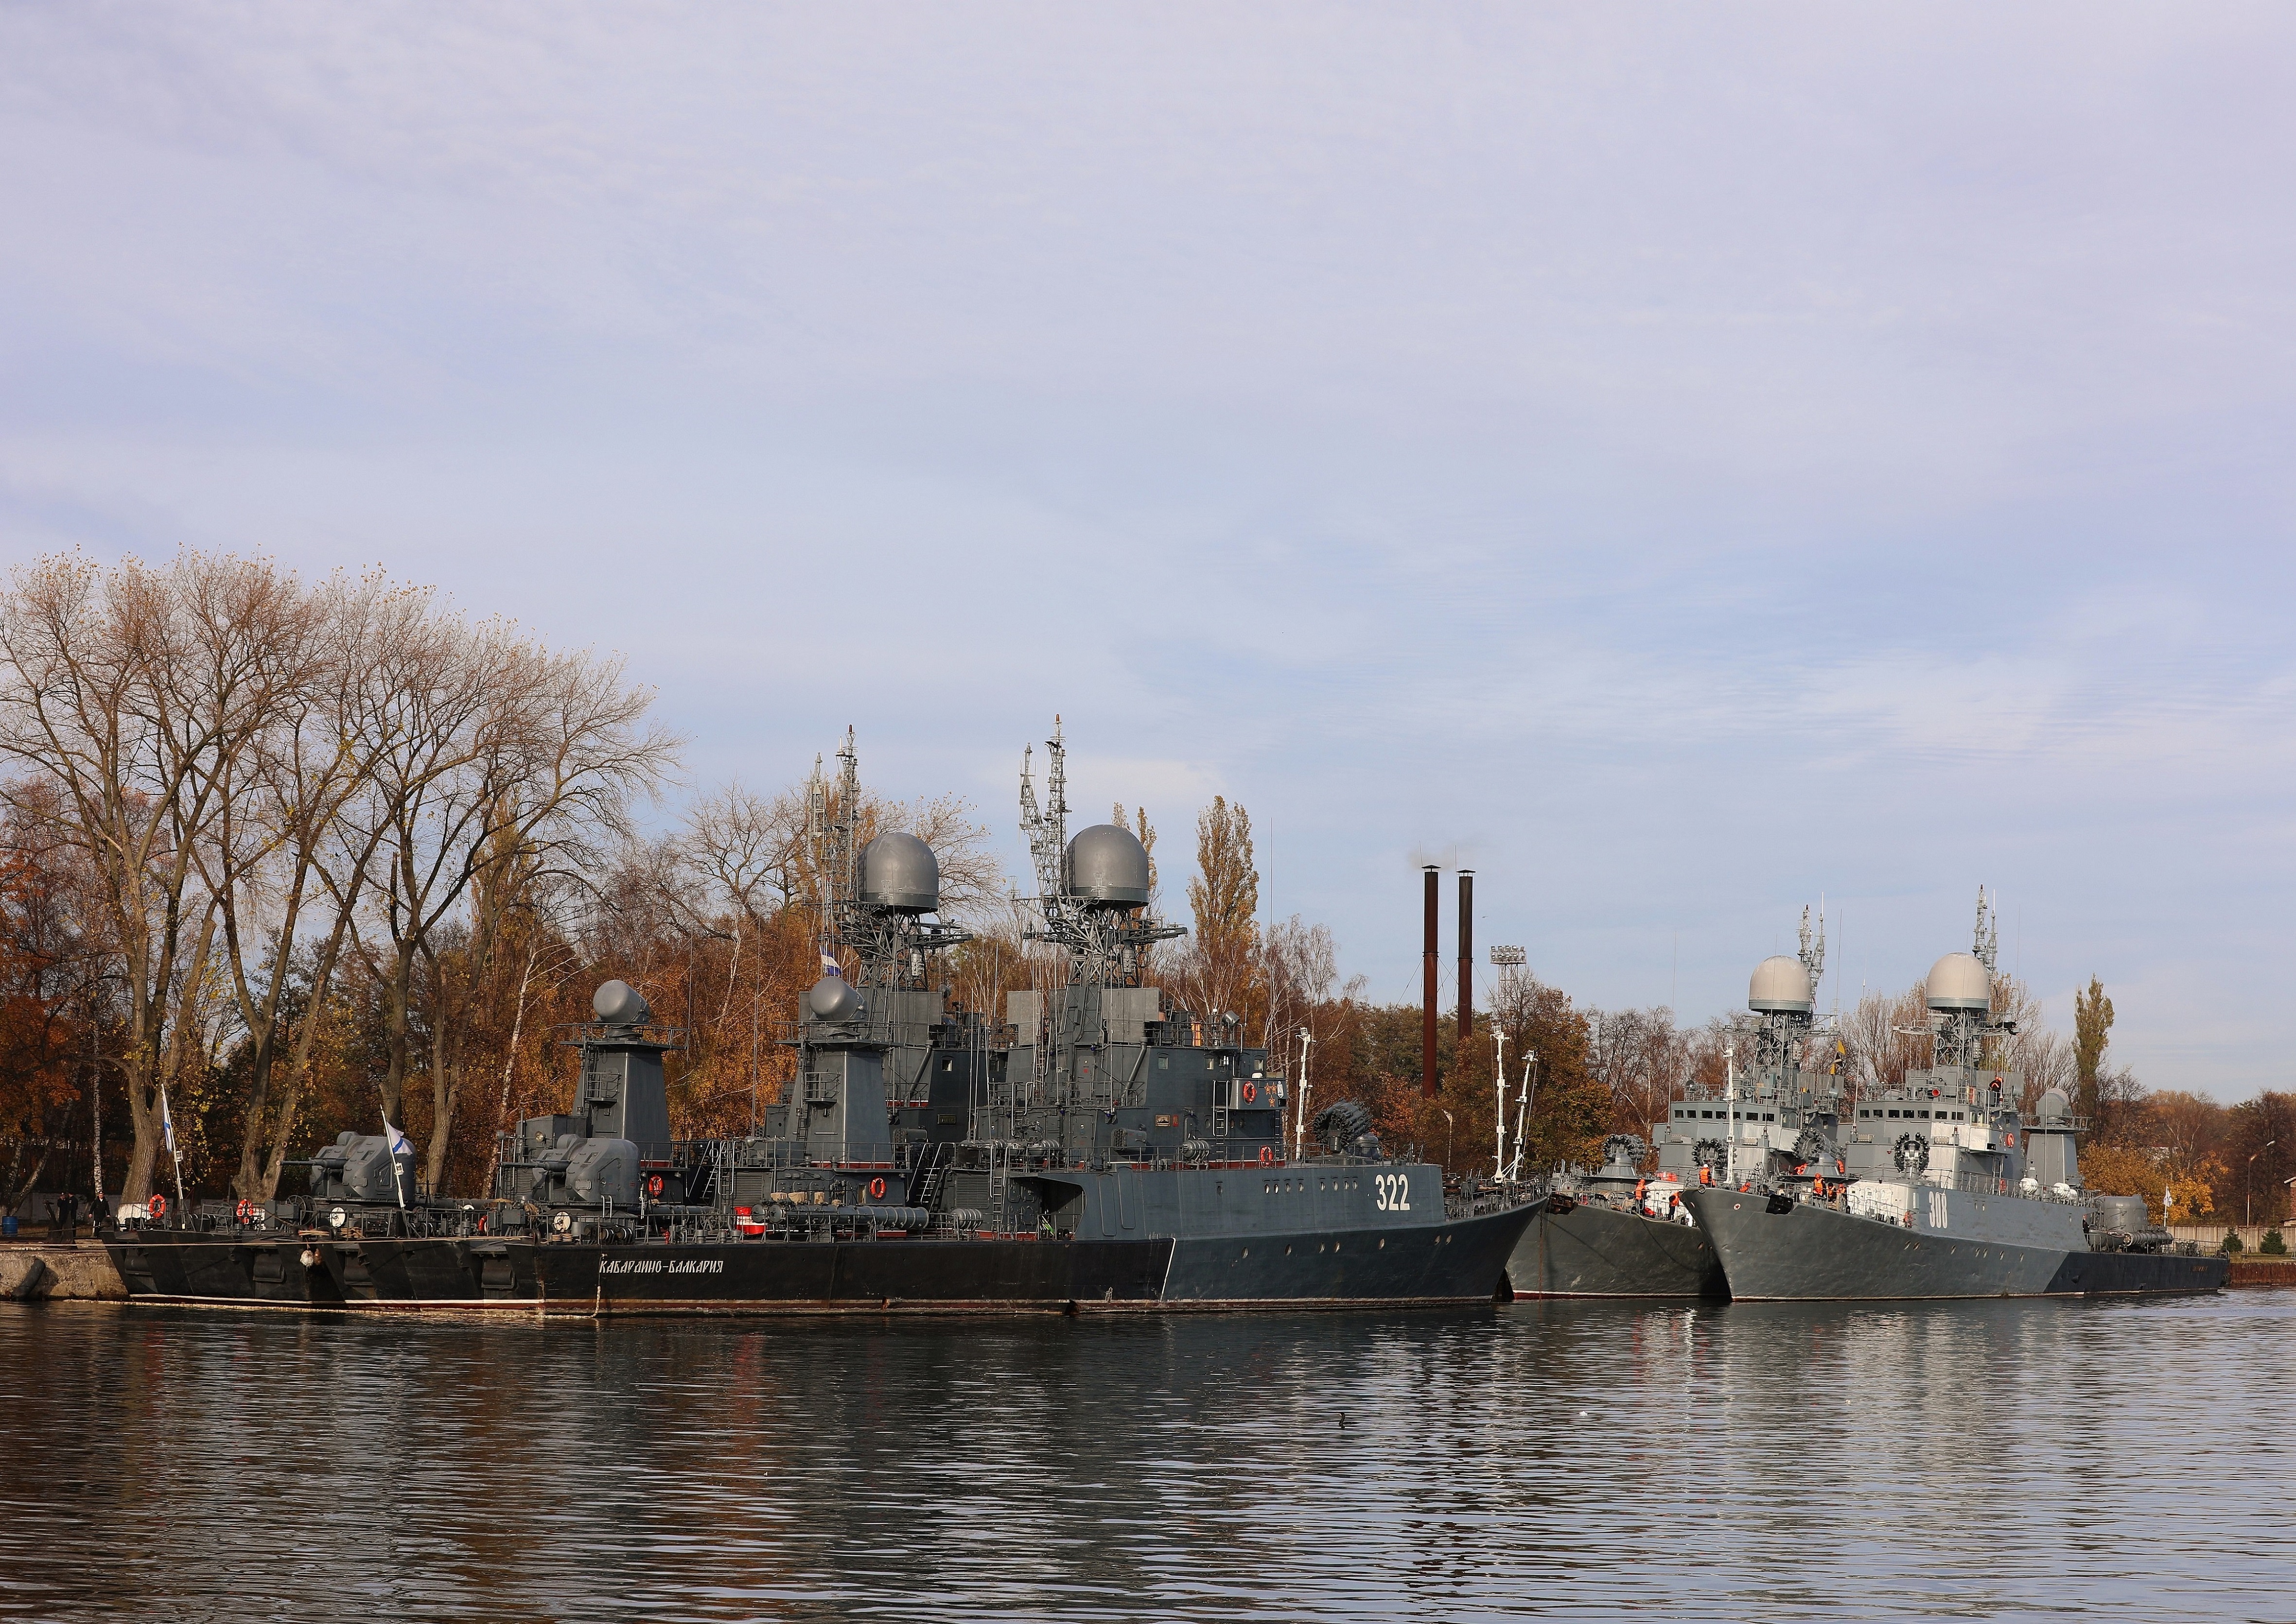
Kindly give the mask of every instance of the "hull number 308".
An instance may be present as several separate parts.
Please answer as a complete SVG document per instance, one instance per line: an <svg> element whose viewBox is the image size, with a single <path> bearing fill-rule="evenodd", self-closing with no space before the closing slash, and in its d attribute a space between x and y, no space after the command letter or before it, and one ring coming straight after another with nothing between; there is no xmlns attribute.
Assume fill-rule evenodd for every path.
<svg viewBox="0 0 2296 1624"><path fill-rule="evenodd" d="M1408 1211L1412 1210L1409 1200L1409 1178L1407 1174L1380 1174L1375 1177L1376 1204L1378 1210L1390 1211Z"/></svg>

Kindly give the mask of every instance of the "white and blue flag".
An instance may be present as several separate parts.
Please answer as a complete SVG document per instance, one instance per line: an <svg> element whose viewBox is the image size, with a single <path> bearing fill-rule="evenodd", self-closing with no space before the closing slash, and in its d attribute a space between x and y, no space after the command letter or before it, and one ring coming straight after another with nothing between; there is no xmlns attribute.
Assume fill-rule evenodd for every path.
<svg viewBox="0 0 2296 1624"><path fill-rule="evenodd" d="M165 1146L171 1157L176 1154L176 1146L167 1093L163 1086L161 1092L161 1122Z"/></svg>
<svg viewBox="0 0 2296 1624"><path fill-rule="evenodd" d="M832 977L841 977L841 968L837 959L824 952L821 956L823 975Z"/></svg>
<svg viewBox="0 0 2296 1624"><path fill-rule="evenodd" d="M406 1206L404 1179L400 1166L400 1157L412 1158L414 1153L409 1141L402 1130L390 1123L386 1113L382 1118L387 1152L392 1163L394 1185L398 1204L403 1210Z"/></svg>

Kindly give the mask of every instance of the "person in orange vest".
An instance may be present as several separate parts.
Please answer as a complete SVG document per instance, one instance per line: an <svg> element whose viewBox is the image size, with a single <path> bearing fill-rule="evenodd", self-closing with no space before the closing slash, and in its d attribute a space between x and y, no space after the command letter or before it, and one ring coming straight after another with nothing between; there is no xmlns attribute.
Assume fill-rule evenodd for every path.
<svg viewBox="0 0 2296 1624"><path fill-rule="evenodd" d="M1711 1166L1702 1165L1700 1171L1700 1182L1702 1185L1710 1187L1713 1184Z"/></svg>

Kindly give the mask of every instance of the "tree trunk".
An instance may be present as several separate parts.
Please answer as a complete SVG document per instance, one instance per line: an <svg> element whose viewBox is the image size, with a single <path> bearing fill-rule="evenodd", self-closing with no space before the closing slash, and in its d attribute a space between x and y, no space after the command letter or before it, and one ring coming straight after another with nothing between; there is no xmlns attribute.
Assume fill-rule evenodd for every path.
<svg viewBox="0 0 2296 1624"><path fill-rule="evenodd" d="M514 1067L522 1030L523 1015L542 939L538 931L532 935L522 970L514 1007L513 1022L505 1053L500 1096L495 1125L495 1149L490 1162L483 1194L492 1194L500 1166L502 1136L509 1126L509 1117Z"/></svg>
<svg viewBox="0 0 2296 1624"><path fill-rule="evenodd" d="M410 939L396 947L387 999L387 1066L381 1086L381 1105L385 1118L395 1127L404 1128L403 1111L405 1082L409 1071L409 1012L412 977L417 943Z"/></svg>
<svg viewBox="0 0 2296 1624"><path fill-rule="evenodd" d="M434 1196L441 1191L459 1092L460 1067L450 1058L449 1016L446 987L447 968L432 959L434 993L431 1013L430 1071L433 1118L426 1160L427 1187Z"/></svg>
<svg viewBox="0 0 2296 1624"><path fill-rule="evenodd" d="M4 1193L0 1193L0 1213L12 1212L36 1185L45 1167L48 1155L48 1147L44 1144L40 1144L28 1174L22 1172L22 1159L26 1144L20 1140L12 1152L9 1179Z"/></svg>

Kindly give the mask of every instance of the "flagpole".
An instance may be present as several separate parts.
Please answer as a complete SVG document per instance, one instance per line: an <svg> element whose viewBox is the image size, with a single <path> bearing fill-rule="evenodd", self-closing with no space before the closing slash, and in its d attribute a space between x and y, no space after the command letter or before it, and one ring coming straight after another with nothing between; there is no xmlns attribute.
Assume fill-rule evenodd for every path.
<svg viewBox="0 0 2296 1624"><path fill-rule="evenodd" d="M178 1189L178 1207L180 1211L188 1212L180 1165L180 1156L174 1130L167 1090L163 1082L161 1089L163 1126Z"/></svg>
<svg viewBox="0 0 2296 1624"><path fill-rule="evenodd" d="M402 1211L406 1210L403 1179L398 1152L398 1145L405 1141L402 1134L390 1123L386 1112L381 1118L383 1126L387 1156L391 1161L394 1176L394 1186L398 1206Z"/></svg>

